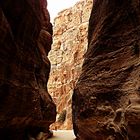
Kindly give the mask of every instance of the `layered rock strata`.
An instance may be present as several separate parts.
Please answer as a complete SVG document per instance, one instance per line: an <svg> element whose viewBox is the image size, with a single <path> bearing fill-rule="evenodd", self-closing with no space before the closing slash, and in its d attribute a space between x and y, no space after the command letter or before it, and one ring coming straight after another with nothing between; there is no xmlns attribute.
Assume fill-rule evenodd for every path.
<svg viewBox="0 0 140 140"><path fill-rule="evenodd" d="M56 108L54 103L51 98L47 90L47 83L49 75L50 69L50 63L47 57L47 55L51 47L52 39L52 26L50 22L50 18L47 10L46 9L47 4L45 0L15 0L14 2L10 0L0 0L0 140L27 140L29 136L35 138L39 132L46 132L45 136L47 137L51 135L49 131L49 125L55 121L56 112Z"/></svg>
<svg viewBox="0 0 140 140"><path fill-rule="evenodd" d="M72 125L71 104L71 99L73 90L75 86L75 84L80 74L83 61L83 56L86 51L87 47L87 34L89 17L91 12L92 4L92 0L81 0L74 6L68 9L64 10L58 14L54 21L54 27L53 42L52 49L49 54L49 58L52 66L49 80L48 85L48 89L55 101L57 106L58 118L56 124L53 125L52 129L72 129Z"/></svg>
<svg viewBox="0 0 140 140"><path fill-rule="evenodd" d="M88 49L85 55L84 63L82 68L82 72L74 90L72 99L73 119L73 125L75 134L79 140L140 140L140 72L140 0L95 0L89 23L88 38Z"/></svg>

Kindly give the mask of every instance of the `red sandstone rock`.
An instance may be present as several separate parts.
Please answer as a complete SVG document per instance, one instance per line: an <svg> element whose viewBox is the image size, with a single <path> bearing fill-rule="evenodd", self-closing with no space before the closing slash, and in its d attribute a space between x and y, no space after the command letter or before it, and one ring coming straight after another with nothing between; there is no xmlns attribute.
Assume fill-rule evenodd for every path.
<svg viewBox="0 0 140 140"><path fill-rule="evenodd" d="M9 0L1 0L0 3L0 67L0 132L1 140L23 140L28 139L27 136L30 135L34 137L41 131L49 134L49 125L55 121L56 112L55 105L50 96L47 90L47 83L50 70L50 63L47 57L48 52L49 52L52 40L52 28L48 12L45 8L46 8L47 4L45 0L15 0L14 2Z"/></svg>
<svg viewBox="0 0 140 140"><path fill-rule="evenodd" d="M75 88L72 101L73 117L73 124L75 135L81 140L140 140L140 97L140 55L139 57L140 49L140 4L139 0L95 0L89 23L88 42L88 48L82 69L82 73Z"/></svg>
<svg viewBox="0 0 140 140"><path fill-rule="evenodd" d="M58 118L63 114L63 111L66 110L66 117L64 122L59 123L58 119L56 123L57 124L53 124L52 129L56 128L59 129L72 129L72 122L71 103L72 93L75 86L75 84L80 74L82 66L83 60L83 56L86 51L87 47L87 39L88 23L91 11L92 5L92 0L80 0L80 1L76 3L73 7L66 9L60 12L54 21L54 26L53 43L52 48L48 56L51 62L52 67L49 80L48 83L48 88L49 92L54 99L57 106Z"/></svg>

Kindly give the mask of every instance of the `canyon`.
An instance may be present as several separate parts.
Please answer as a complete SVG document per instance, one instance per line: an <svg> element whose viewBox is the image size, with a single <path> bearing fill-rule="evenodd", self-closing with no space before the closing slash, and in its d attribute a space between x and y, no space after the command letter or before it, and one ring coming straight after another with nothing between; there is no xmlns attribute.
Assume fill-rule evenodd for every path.
<svg viewBox="0 0 140 140"><path fill-rule="evenodd" d="M81 0L74 6L59 13L55 19L53 27L50 21L50 17L47 9L47 2L44 0L16 0L13 2L10 0L0 0L0 140L45 140L49 138L53 135L50 129L73 129L75 135L77 140L140 140L140 49L140 0ZM74 137L71 132L70 130L70 136Z"/></svg>
<svg viewBox="0 0 140 140"><path fill-rule="evenodd" d="M53 42L51 50L48 56L50 60L51 64L51 70L49 79L48 84L48 90L50 94L56 103L58 115L57 113L57 119L55 124L53 124L52 129L72 129L72 119L71 106L72 102L71 102L73 90L75 86L75 84L81 72L82 65L83 61L83 57L87 49L87 36L89 19L91 11L92 5L92 0L80 0L80 1L76 3L73 7L66 9L60 12L54 21L53 34Z"/></svg>

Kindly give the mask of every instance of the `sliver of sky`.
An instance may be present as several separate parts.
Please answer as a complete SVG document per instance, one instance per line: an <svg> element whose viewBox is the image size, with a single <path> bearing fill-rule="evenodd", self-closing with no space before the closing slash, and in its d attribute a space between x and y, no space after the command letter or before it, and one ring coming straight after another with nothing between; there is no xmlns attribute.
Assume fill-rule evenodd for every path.
<svg viewBox="0 0 140 140"><path fill-rule="evenodd" d="M48 9L51 17L51 21L53 21L53 20L57 15L59 12L74 5L75 4L77 4L75 3L81 0L47 0L48 4Z"/></svg>

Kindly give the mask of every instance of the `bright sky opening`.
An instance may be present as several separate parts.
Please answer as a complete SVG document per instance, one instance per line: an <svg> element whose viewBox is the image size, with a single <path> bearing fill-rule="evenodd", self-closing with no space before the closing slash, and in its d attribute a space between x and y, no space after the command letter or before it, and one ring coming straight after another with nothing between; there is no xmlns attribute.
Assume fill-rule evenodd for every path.
<svg viewBox="0 0 140 140"><path fill-rule="evenodd" d="M51 17L51 21L53 21L53 20L57 15L59 12L74 5L74 3L75 5L77 1L80 1L78 0L47 0L48 4L48 9Z"/></svg>

